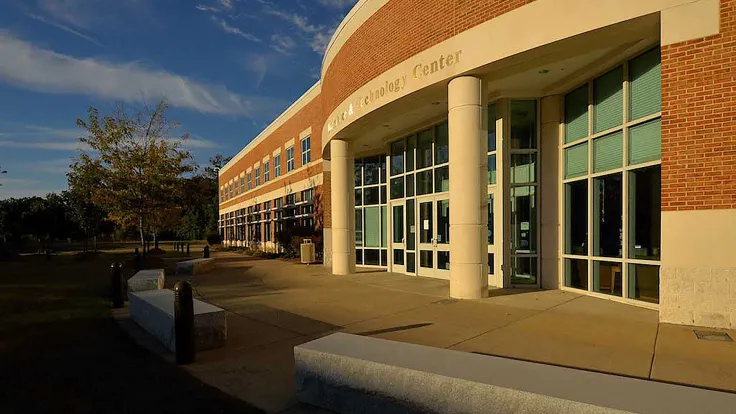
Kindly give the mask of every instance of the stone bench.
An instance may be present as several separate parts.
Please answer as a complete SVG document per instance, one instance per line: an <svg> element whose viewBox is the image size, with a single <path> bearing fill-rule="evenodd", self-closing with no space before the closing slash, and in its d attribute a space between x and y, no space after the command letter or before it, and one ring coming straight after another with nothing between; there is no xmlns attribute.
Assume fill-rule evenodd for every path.
<svg viewBox="0 0 736 414"><path fill-rule="evenodd" d="M202 273L211 270L215 265L214 258L200 258L185 261L177 262L176 269L176 274L181 275L192 275Z"/></svg>
<svg viewBox="0 0 736 414"><path fill-rule="evenodd" d="M141 270L128 280L128 292L136 292L163 289L165 281L165 274L164 269L148 269L146 270Z"/></svg>
<svg viewBox="0 0 736 414"><path fill-rule="evenodd" d="M736 405L736 394L721 392L503 358L346 334L338 333L294 347L296 391L300 401L340 413L438 413L442 412L547 413L683 413L730 412Z"/></svg>
<svg viewBox="0 0 736 414"><path fill-rule="evenodd" d="M170 350L175 353L174 320L174 292L167 289L134 292L129 295L130 311L131 318L140 326L150 334L156 338ZM194 308L195 350L204 350L224 346L227 335L227 327L225 310L194 298L193 302Z"/></svg>

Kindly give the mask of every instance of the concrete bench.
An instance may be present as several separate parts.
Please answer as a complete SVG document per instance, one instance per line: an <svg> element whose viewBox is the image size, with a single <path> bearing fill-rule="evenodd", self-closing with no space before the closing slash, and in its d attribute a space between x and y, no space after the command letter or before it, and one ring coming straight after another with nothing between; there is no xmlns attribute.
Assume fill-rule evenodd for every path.
<svg viewBox="0 0 736 414"><path fill-rule="evenodd" d="M146 331L157 339L173 352L175 352L174 321L174 292L167 289L134 292L129 295L130 309L130 314L133 320ZM227 327L225 311L213 305L194 299L194 312L195 346L197 350L204 350L224 346L227 335Z"/></svg>
<svg viewBox="0 0 736 414"><path fill-rule="evenodd" d="M296 391L300 401L341 413L438 413L443 412L544 413L693 413L730 412L736 405L736 394L701 389L548 365L352 335L337 333L294 347Z"/></svg>
<svg viewBox="0 0 736 414"><path fill-rule="evenodd" d="M147 270L141 270L128 280L128 292L134 292L163 289L165 281L165 274L164 269L149 269Z"/></svg>
<svg viewBox="0 0 736 414"><path fill-rule="evenodd" d="M212 269L215 265L214 258L201 258L199 259L194 259L185 261L177 262L176 269L176 274L181 275L192 275L202 273Z"/></svg>

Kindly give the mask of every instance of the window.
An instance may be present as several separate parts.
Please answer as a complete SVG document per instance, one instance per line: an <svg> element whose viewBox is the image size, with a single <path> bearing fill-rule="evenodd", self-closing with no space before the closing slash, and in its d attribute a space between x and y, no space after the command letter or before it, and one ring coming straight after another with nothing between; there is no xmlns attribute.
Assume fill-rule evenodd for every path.
<svg viewBox="0 0 736 414"><path fill-rule="evenodd" d="M312 137L308 136L302 140L301 143L302 165L308 165L311 160L311 138Z"/></svg>
<svg viewBox="0 0 736 414"><path fill-rule="evenodd" d="M291 147L286 150L287 156L287 173L292 171L293 169L294 171L294 149L295 148Z"/></svg>
<svg viewBox="0 0 736 414"><path fill-rule="evenodd" d="M312 201L314 196L314 190L312 189L308 189L301 192L301 200L304 201Z"/></svg>
<svg viewBox="0 0 736 414"><path fill-rule="evenodd" d="M636 300L659 303L659 271L661 252L661 84L660 49L654 48L575 89L565 96L565 130L563 148L564 165L563 194L564 249L563 272L565 286Z"/></svg>
<svg viewBox="0 0 736 414"><path fill-rule="evenodd" d="M251 190L253 188L252 185L252 174L253 173L249 172L247 174L247 186L248 190Z"/></svg>
<svg viewBox="0 0 736 414"><path fill-rule="evenodd" d="M274 177L276 178L280 176L281 176L281 154L279 154L274 157Z"/></svg>
<svg viewBox="0 0 736 414"><path fill-rule="evenodd" d="M269 161L265 161L263 165L263 179L264 183L268 182L270 179L270 163Z"/></svg>
<svg viewBox="0 0 736 414"><path fill-rule="evenodd" d="M237 178L235 181L235 195L238 196L236 195L240 194L240 188L239 181Z"/></svg>
<svg viewBox="0 0 736 414"><path fill-rule="evenodd" d="M221 187L220 190L220 200L221 202L224 201L225 196L224 195L224 188Z"/></svg>
<svg viewBox="0 0 736 414"><path fill-rule="evenodd" d="M296 202L296 194L292 193L286 196L286 204L289 205L294 205Z"/></svg>
<svg viewBox="0 0 736 414"><path fill-rule="evenodd" d="M243 175L241 175L240 180L240 191L241 193L245 193L245 176Z"/></svg>
<svg viewBox="0 0 736 414"><path fill-rule="evenodd" d="M259 186L261 182L260 169L260 167L256 167L254 171L255 179L255 187Z"/></svg>
<svg viewBox="0 0 736 414"><path fill-rule="evenodd" d="M387 220L387 210L386 155L379 155L355 160L354 176L355 190L355 208L356 254L356 264L375 266L388 266L387 241L388 237Z"/></svg>

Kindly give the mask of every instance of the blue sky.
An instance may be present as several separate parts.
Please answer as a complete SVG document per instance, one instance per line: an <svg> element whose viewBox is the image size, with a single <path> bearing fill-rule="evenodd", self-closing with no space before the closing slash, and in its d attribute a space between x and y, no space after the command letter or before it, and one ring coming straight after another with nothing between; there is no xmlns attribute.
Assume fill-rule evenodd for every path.
<svg viewBox="0 0 736 414"><path fill-rule="evenodd" d="M76 138L83 134L74 124L78 117L85 117L89 105L107 113L116 102L139 103L142 96L151 102L165 95L170 104L169 118L182 124L177 133L192 134L188 146L202 165L214 154L234 155L317 80L324 50L334 30L356 0L91 0L1 0L0 5L0 167L9 173L0 179L0 198L41 195L66 188L65 172L78 147Z"/></svg>

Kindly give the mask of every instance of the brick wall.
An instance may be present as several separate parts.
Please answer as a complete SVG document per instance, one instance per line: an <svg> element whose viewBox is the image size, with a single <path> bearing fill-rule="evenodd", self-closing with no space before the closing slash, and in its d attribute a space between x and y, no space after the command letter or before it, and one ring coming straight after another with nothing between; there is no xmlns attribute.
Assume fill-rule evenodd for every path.
<svg viewBox="0 0 736 414"><path fill-rule="evenodd" d="M721 0L721 34L677 44L664 46L662 52L662 209L666 211L681 210L736 209L736 0Z"/></svg>
<svg viewBox="0 0 736 414"><path fill-rule="evenodd" d="M420 52L444 41L456 34L517 8L530 3L535 0L390 0L355 31L335 56L325 74L322 85L322 96L324 112L329 114L345 99L367 82L399 63Z"/></svg>

